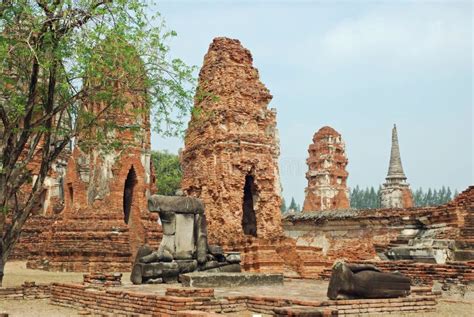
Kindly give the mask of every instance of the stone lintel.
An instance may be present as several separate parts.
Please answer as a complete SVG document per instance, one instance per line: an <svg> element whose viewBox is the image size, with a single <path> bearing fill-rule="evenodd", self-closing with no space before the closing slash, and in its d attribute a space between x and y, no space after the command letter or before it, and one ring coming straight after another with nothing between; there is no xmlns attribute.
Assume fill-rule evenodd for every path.
<svg viewBox="0 0 474 317"><path fill-rule="evenodd" d="M202 287L226 287L249 286L281 285L283 285L283 274L265 273L251 273L247 272L237 273L217 273L195 272L180 275L180 280L183 286Z"/></svg>

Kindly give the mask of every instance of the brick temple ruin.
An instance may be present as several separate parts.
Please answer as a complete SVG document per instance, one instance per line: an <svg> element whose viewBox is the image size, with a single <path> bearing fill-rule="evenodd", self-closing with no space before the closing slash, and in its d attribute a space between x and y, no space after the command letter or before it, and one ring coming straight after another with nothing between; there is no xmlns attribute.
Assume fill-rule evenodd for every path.
<svg viewBox="0 0 474 317"><path fill-rule="evenodd" d="M215 38L209 48L201 68L193 115L189 124L185 139L185 147L181 154L181 161L183 173L182 188L186 194L202 199L205 204L209 230L209 242L223 245L229 249L244 252L242 267L254 270L261 270L260 264L271 270L282 270L283 260L277 255L275 246L267 241L283 238L280 207L281 201L281 192L278 167L279 145L278 133L276 127L276 110L267 107L272 98L269 91L260 80L258 70L252 66L253 59L250 52L237 40L226 38Z"/></svg>
<svg viewBox="0 0 474 317"><path fill-rule="evenodd" d="M122 107L113 111L105 111L96 126L76 138L76 143L62 174L52 181L45 184L45 192L51 192L52 188L51 184L61 184L60 196L64 207L58 215L47 212L47 207L52 204L44 203L43 212L28 221L13 255L14 258L29 258L28 267L64 271L130 270L133 256L138 248L146 242L156 245L159 241L160 233L156 222L158 218L147 211L147 198L156 186L151 161L149 110L147 106L143 80L129 74L123 77L122 81L106 84L115 87L114 93L120 96L124 103ZM103 111L104 104L94 101L93 95L84 106L86 111L96 115ZM108 140L97 140L96 136L102 132L110 140L121 143L119 147L104 147ZM122 71L119 53L113 69L104 69L103 72ZM106 126L108 122L112 122L117 126L112 129ZM95 78L87 78L89 85Z"/></svg>
<svg viewBox="0 0 474 317"><path fill-rule="evenodd" d="M280 184L277 160L279 155L279 144L276 126L276 110L266 108L273 97L260 80L257 69L253 67L251 53L241 45L239 41L225 38L216 38L210 46L199 75L198 94L195 99L194 113L187 130L184 149L181 154L181 159L183 172L182 189L189 195L202 199L206 206L210 242L227 245L242 242L247 237L257 237L272 238L281 234L280 207ZM201 99L199 93L206 94Z"/></svg>
<svg viewBox="0 0 474 317"><path fill-rule="evenodd" d="M408 183L406 182L407 178L403 170L399 147L397 129L395 124L392 130L392 141L390 159L389 168L385 183L383 185L381 192L381 206L384 208L408 208L413 207L413 200L411 191Z"/></svg>
<svg viewBox="0 0 474 317"><path fill-rule="evenodd" d="M309 145L308 152L309 156L307 160L308 170L305 177L308 181L308 185L305 191L305 198L303 206L303 211L313 211L343 209L349 208L349 193L346 182L348 175L346 168L348 161L345 152L345 144L340 134L331 127L325 126L315 133L313 137L313 143Z"/></svg>
<svg viewBox="0 0 474 317"><path fill-rule="evenodd" d="M474 186L470 187L449 203L441 206L413 208L409 189L401 163L397 132L394 127L389 171L384 188L390 197L384 200L390 204L381 209L349 210L346 181L348 175L345 169L348 162L341 134L326 126L316 133L309 148L307 197L303 213L280 216L281 191L278 168L279 147L276 126L276 111L267 108L272 96L260 80L249 51L237 40L217 38L211 43L199 76L199 86L181 157L183 172L182 188L186 194L203 199L209 224L209 242L222 244L227 251L241 251L243 270L259 272L282 272L289 278L327 279L332 265L336 259L359 263L372 263L388 271L398 270L411 277L414 284L430 286L437 282L447 285L465 286L474 281ZM17 259L29 259L29 267L53 270L84 271L130 271L133 253L140 244L148 241L155 249L161 238L161 230L156 218L146 210L146 199L155 186L150 157L150 137L149 114L143 99L143 92L128 91L125 86L119 86L128 101L124 109L108 115L121 126L134 126L133 132L126 129L112 136L125 142L125 147L104 153L99 146L87 146L91 141L86 134L79 137L57 184L58 203L42 204L43 211L29 218L13 256ZM66 302L71 294L78 292L85 297L101 296L119 305L126 305L122 297L131 294L109 291L91 293L81 286L52 285L52 293L58 302ZM247 308L257 309L253 297L244 302ZM171 306L175 303L172 298L155 298ZM87 107L99 110L102 105L91 102ZM313 181L319 175L330 183ZM332 186L331 195L327 195L324 186ZM158 309L151 304L147 304L150 311ZM54 212L47 206L58 206Z"/></svg>
<svg viewBox="0 0 474 317"><path fill-rule="evenodd" d="M297 245L313 246L320 249L320 271L309 276L321 278L327 277L328 269L337 258L354 262L367 261L388 269L399 270L415 278L422 283L431 283L435 280L440 282L466 285L474 280L474 250L473 246L474 218L474 186L471 186L452 201L444 205L434 207L370 209L360 210L341 210L287 215L283 221L284 232L297 241Z"/></svg>

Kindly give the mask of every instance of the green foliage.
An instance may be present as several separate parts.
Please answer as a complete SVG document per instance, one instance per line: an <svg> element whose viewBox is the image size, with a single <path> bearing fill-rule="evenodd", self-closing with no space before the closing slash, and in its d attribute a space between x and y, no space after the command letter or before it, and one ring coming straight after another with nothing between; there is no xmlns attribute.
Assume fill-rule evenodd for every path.
<svg viewBox="0 0 474 317"><path fill-rule="evenodd" d="M421 188L420 188L413 192L413 199L415 207L443 205L453 199L456 195L453 196L450 188L444 186L439 190L433 190L430 188L426 192ZM350 203L352 208L359 209L363 209L380 208L380 196L381 186L376 192L373 187L361 189L358 185L350 191Z"/></svg>
<svg viewBox="0 0 474 317"><path fill-rule="evenodd" d="M287 210L290 211L290 210L293 211L300 211L300 208L298 204L297 205L293 196L290 203L290 204Z"/></svg>
<svg viewBox="0 0 474 317"><path fill-rule="evenodd" d="M376 208L380 208L380 187L376 193L374 187L367 188L362 190L358 185L350 192L350 203L352 208L361 209Z"/></svg>
<svg viewBox="0 0 474 317"><path fill-rule="evenodd" d="M182 176L182 172L180 167L179 158L177 155L169 153L166 151L152 151L152 161L155 173L157 190L159 194L166 195L174 195L176 191L180 188L180 184Z"/></svg>
<svg viewBox="0 0 474 317"><path fill-rule="evenodd" d="M22 120L28 109L28 89L31 83L33 64L37 63L39 68L36 101L33 112L41 115L48 100L49 87L51 76L55 76L54 98L52 106L57 108L63 119L68 118L71 125L62 125L62 133L74 134L83 127L89 127L96 117L84 103L91 102L102 102L104 108L124 108L124 96L115 93L119 81L121 90L125 83L130 90L144 92L152 115L154 130L165 135L179 135L183 132L184 116L191 110L195 81L193 74L195 67L188 67L179 59L169 57L169 40L176 36L176 32L166 28L160 14L150 15L153 10L148 1L138 0L93 1L87 0L60 0L52 2L21 0L0 8L0 102L11 121ZM59 127L52 126L53 133L59 133Z"/></svg>
<svg viewBox="0 0 474 317"><path fill-rule="evenodd" d="M137 125L121 126L117 117L121 115L151 113L153 130L164 135L182 135L184 119L191 109L195 88L194 67L188 67L181 60L170 57L168 43L177 33L166 28L159 14L151 15L153 9L146 0L59 0L52 1L37 0L2 0L0 4L0 158L2 168L0 172L0 209L15 212L9 225L5 226L5 216L0 212L0 266L6 261L26 220L41 198L44 182L51 167L65 148L80 134L79 141L88 139L88 146L125 150L114 136L115 129L126 129L134 133L146 133L140 126L149 120L148 116L136 117ZM31 192L25 197L16 197L22 187L31 181ZM33 182L30 164L34 159L38 166Z"/></svg>
<svg viewBox="0 0 474 317"><path fill-rule="evenodd" d="M442 186L442 188L438 190L429 188L426 193L422 188L418 188L417 190L413 192L413 199L415 207L429 206L433 206L445 204L453 199L457 196L457 189L454 195L449 187Z"/></svg>

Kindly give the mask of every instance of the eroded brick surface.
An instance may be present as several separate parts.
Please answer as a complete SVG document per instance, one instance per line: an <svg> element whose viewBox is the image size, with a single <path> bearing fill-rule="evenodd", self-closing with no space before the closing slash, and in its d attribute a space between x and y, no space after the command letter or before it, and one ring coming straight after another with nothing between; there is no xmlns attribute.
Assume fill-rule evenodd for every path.
<svg viewBox="0 0 474 317"><path fill-rule="evenodd" d="M308 169L306 176L309 184L305 190L305 199L303 207L303 211L313 211L342 209L349 208L349 194L346 182L348 175L346 168L348 160L345 154L345 145L340 134L331 127L325 126L315 133L313 137L313 143L309 145L308 152L310 157L307 159Z"/></svg>
<svg viewBox="0 0 474 317"><path fill-rule="evenodd" d="M449 203L441 206L416 208L396 209L343 210L295 214L289 214L283 220L283 226L287 235L295 240L301 254L301 248L320 248L320 257L312 255L312 259L318 259L319 267L315 262L315 268L311 271L302 271L302 276L311 277L321 276L323 266L329 268L335 260L358 261L364 260L381 261L385 252L393 247L408 245L409 240L418 237L423 237L427 240L445 242L449 246L447 262L457 261L463 259L464 264L460 266L460 271L447 271L444 264L431 263L429 268L421 267L428 272L432 271L436 279L442 279L444 275L448 280L463 270L472 270L473 261L468 257L472 255L474 245L472 236L474 221L474 186L471 186ZM394 271L398 268L398 261L387 261L382 265L389 270L392 262ZM469 273L464 280L471 281L474 277ZM406 269L410 272L412 266ZM417 272L415 267L412 272Z"/></svg>
<svg viewBox="0 0 474 317"><path fill-rule="evenodd" d="M37 259L28 263L29 268L41 268L49 270L83 271L130 270L133 255L139 246L147 242L156 245L160 238L156 217L147 211L147 198L154 189L154 176L151 164L149 112L142 80L125 74L122 81L111 83L123 102L124 106L104 111L104 105L92 97L83 107L97 115L103 112L96 126L83 132L76 140L76 145L68 161L64 183L64 209L51 226L42 232L39 238L43 246ZM119 72L123 70L119 67L103 71ZM94 83L95 78L88 78L88 83ZM105 140L96 137L102 134L106 136ZM117 126L112 130L109 123L113 123ZM118 56L118 63L122 59Z"/></svg>
<svg viewBox="0 0 474 317"><path fill-rule="evenodd" d="M225 38L216 38L212 42L206 55L199 76L199 87L196 95L193 115L189 124L185 140L185 148L181 155L183 173L182 188L188 194L202 199L205 204L208 223L209 241L216 244L239 246L250 237L270 239L281 235L281 220L279 207L281 202L278 166L279 145L276 128L276 111L267 107L272 97L268 90L260 81L257 69L253 67L251 53L236 40Z"/></svg>

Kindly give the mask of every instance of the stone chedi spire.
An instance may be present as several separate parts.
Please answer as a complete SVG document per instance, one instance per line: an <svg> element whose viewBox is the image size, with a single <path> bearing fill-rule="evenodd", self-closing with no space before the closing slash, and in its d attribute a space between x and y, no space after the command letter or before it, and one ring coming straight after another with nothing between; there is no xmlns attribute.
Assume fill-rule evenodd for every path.
<svg viewBox="0 0 474 317"><path fill-rule="evenodd" d="M403 170L400 153L396 125L393 126L392 133L392 141L390 161L389 168L387 176L387 181L390 179L394 179L407 180Z"/></svg>
<svg viewBox="0 0 474 317"><path fill-rule="evenodd" d="M213 40L205 57L199 76L199 80L193 112L185 137L185 147L181 154L181 162L183 173L181 187L186 194L199 198L205 203L208 222L208 234L210 243L231 246L256 238L271 239L282 234L280 207L281 201L278 165L279 145L276 123L276 110L267 108L272 96L259 78L258 70L252 66L252 55L238 40L220 37Z"/></svg>
<svg viewBox="0 0 474 317"><path fill-rule="evenodd" d="M315 133L312 144L308 147L309 158L307 159L308 169L306 176L309 184L305 190L305 199L303 207L303 211L317 211L341 209L345 209L349 208L349 195L346 183L348 173L345 169L348 163L345 153L345 145L340 134L331 127L325 126Z"/></svg>
<svg viewBox="0 0 474 317"><path fill-rule="evenodd" d="M403 170L399 147L397 129L395 124L392 130L392 140L391 153L388 173L386 179L386 183L384 183L381 192L381 204L382 208L406 208L413 207L413 200L411 191L408 183L405 182L407 178Z"/></svg>

